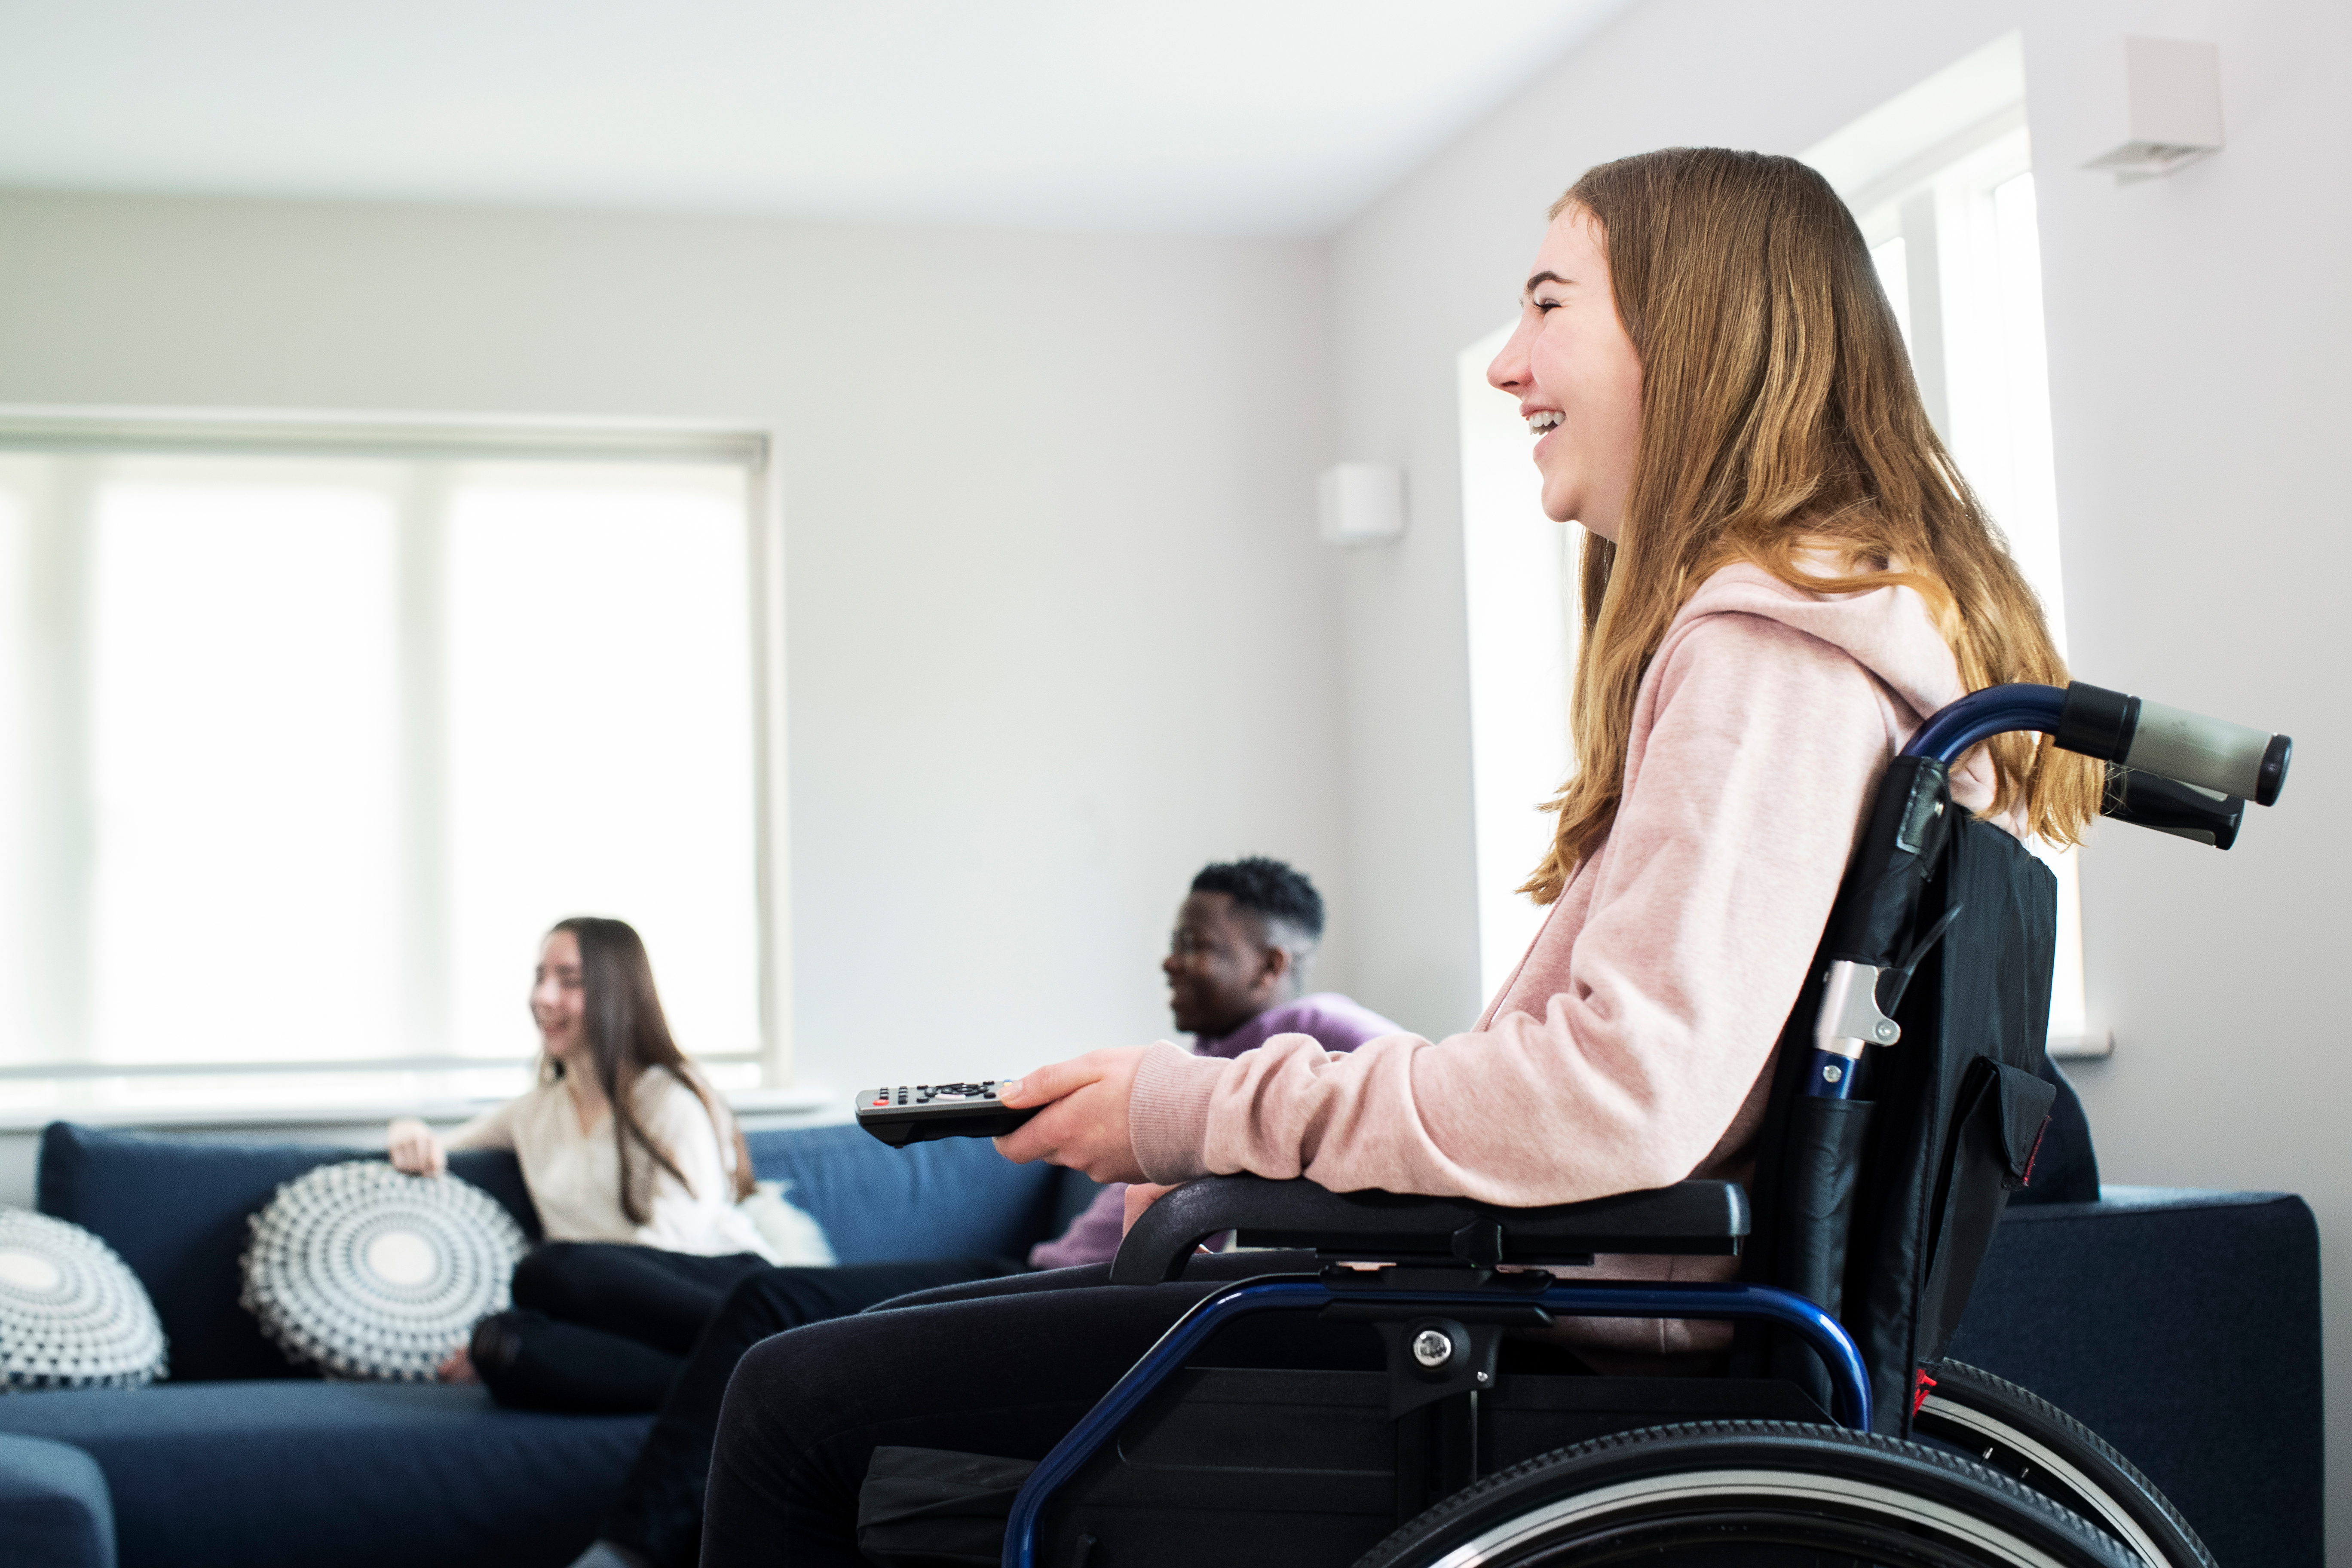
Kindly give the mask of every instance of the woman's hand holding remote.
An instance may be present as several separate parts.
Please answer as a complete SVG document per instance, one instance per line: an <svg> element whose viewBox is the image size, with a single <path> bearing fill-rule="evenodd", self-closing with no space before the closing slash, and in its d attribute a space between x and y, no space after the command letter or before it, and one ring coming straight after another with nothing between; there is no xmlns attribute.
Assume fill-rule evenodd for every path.
<svg viewBox="0 0 2352 1568"><path fill-rule="evenodd" d="M1097 1182L1142 1182L1146 1178L1137 1161L1129 1132L1129 1100L1146 1047L1105 1048L1029 1072L1019 1080L998 1085L999 1101L1011 1108L1044 1108L1022 1127L993 1141L999 1153L1020 1163L1041 1160L1079 1170Z"/></svg>

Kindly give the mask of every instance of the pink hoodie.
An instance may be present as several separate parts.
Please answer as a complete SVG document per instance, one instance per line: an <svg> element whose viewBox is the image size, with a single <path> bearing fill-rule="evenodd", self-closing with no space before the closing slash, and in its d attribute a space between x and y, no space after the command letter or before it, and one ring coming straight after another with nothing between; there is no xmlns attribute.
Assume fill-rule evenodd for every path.
<svg viewBox="0 0 2352 1568"><path fill-rule="evenodd" d="M1963 694L1955 661L1915 591L1898 587L1844 596L1804 594L1744 563L1710 576L1672 623L1638 692L1621 805L1609 836L1575 873L1514 973L1475 1028L1436 1043L1400 1033L1335 1056L1305 1036L1281 1036L1232 1060L1197 1058L1164 1042L1147 1054L1130 1099L1131 1134L1139 1166L1159 1183L1234 1172L1527 1206L1570 1202L1696 1178L1746 1180L1776 1042L1819 941L1869 796L1885 764L1926 715ZM1719 1326L1628 1321L1579 1325L1578 1341L1645 1352L1709 1348L1725 1342ZM1613 1258L1595 1264L1608 1277L1727 1278L1733 1259ZM1954 772L1954 797L1974 810L1990 804L1993 776L1980 752Z"/></svg>

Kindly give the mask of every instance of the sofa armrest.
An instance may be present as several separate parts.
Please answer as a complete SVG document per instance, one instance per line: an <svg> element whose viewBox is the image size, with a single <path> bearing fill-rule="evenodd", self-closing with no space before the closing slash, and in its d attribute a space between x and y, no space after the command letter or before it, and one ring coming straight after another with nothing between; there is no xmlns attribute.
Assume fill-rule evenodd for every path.
<svg viewBox="0 0 2352 1568"><path fill-rule="evenodd" d="M2218 1193L2108 1186L2098 1202L2014 1207L2002 1221L1948 1355L2021 1384L2084 1422L2142 1468L2172 1500L2221 1563L2319 1567L2323 1561L2323 1432L2318 1236L2312 1213L2300 1197L2274 1193Z"/></svg>
<svg viewBox="0 0 2352 1568"><path fill-rule="evenodd" d="M108 1484L96 1460L81 1448L59 1441L0 1433L0 1540L12 1568L114 1568L116 1554L113 1511Z"/></svg>

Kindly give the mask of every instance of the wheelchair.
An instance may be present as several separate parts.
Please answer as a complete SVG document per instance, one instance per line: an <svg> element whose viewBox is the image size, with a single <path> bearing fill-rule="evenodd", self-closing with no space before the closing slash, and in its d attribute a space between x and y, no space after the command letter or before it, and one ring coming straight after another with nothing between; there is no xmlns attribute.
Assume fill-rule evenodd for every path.
<svg viewBox="0 0 2352 1568"><path fill-rule="evenodd" d="M1209 1177L1168 1193L1134 1225L1111 1268L1114 1286L1178 1279L1204 1238L1232 1231L1239 1247L1311 1250L1317 1271L1258 1276L1214 1290L1177 1323L1020 1484L1003 1538L1003 1568L1164 1568L1207 1563L1381 1568L1511 1568L1537 1564L2001 1564L2008 1568L2209 1568L2212 1558L2147 1479L2084 1426L2020 1387L1942 1358L2011 1194L2030 1180L2058 1088L2044 1054L2056 922L2053 876L2011 836L1952 807L1948 769L1981 741L2021 730L2109 764L2105 815L2227 849L2249 802L2273 804L2288 770L2290 741L2079 683L1988 688L1937 712L1890 764L1857 843L1811 975L1782 1036L1752 1183L1701 1182L1527 1211L1249 1177ZM1526 1334L1567 1317L1723 1320L1734 1325L1728 1361L1709 1376L1607 1376L1526 1355ZM1217 1331L1244 1316L1279 1310L1373 1330L1384 1371L1215 1365ZM1562 1279L1552 1270L1641 1254L1736 1256L1738 1278L1719 1284Z"/></svg>

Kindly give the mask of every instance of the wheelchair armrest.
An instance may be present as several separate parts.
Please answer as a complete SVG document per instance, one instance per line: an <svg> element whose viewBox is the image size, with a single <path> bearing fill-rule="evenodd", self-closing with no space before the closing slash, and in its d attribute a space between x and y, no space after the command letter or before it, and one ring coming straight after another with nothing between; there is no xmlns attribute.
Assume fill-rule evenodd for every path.
<svg viewBox="0 0 2352 1568"><path fill-rule="evenodd" d="M1184 1184L1158 1199L1128 1233L1111 1266L1110 1283L1138 1285L1177 1279L1200 1242L1220 1231L1235 1230L1242 1246L1308 1247L1331 1259L1435 1264L1582 1264L1597 1254L1736 1255L1750 1226L1747 1194L1737 1183L1701 1181L1549 1207L1513 1210L1456 1198L1435 1198L1369 1191L1339 1194L1303 1179L1277 1181L1251 1176L1213 1176Z"/></svg>

